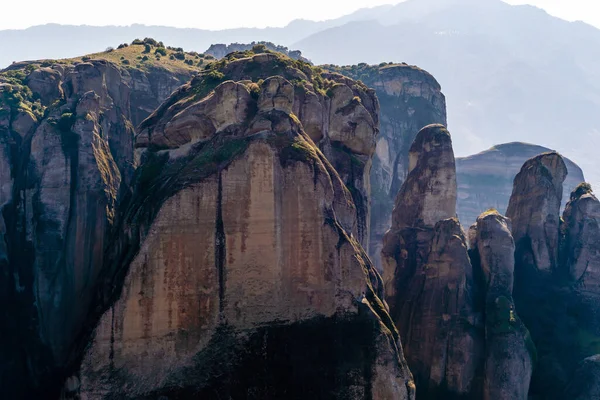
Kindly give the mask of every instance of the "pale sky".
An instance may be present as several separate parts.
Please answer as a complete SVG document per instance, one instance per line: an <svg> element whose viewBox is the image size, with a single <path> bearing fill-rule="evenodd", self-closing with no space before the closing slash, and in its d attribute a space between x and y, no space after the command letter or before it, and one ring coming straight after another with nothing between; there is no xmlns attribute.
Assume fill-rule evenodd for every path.
<svg viewBox="0 0 600 400"><path fill-rule="evenodd" d="M342 16L361 8L387 4L396 4L399 0L305 0L299 1L257 0L105 0L98 2L90 2L79 0L62 0L58 2L43 0L29 0L25 2L9 0L0 0L0 8L3 16L11 16L0 19L0 29L19 29L47 23L101 25L129 25L135 23L208 29L220 29L242 27L284 26L294 19L326 20ZM581 20L600 27L600 5L598 0L504 0L512 4L531 4L543 8L551 14L571 21Z"/></svg>

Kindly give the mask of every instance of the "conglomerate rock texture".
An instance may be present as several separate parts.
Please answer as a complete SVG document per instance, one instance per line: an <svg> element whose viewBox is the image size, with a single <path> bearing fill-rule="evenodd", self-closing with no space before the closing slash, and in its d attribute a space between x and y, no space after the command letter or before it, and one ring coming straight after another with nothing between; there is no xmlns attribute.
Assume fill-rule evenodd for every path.
<svg viewBox="0 0 600 400"><path fill-rule="evenodd" d="M108 275L122 276L99 322L78 374L81 398L153 398L161 396L184 398L268 398L413 399L415 388L402 354L399 337L383 302L383 282L359 243L361 217L351 193L314 141L318 141L326 151L369 157L374 149L375 125L366 105L376 107L376 100L369 92L345 77L328 75L330 96L314 93L318 71L278 55L237 53L209 73L179 90L143 124L136 143L141 164L137 172L132 197L122 213L121 228L112 246L111 260L119 260L119 265L105 268ZM326 125L316 117L325 109L329 117ZM292 82L284 76L304 78ZM264 76L278 71L282 75ZM216 81L234 77L238 80Z"/></svg>
<svg viewBox="0 0 600 400"><path fill-rule="evenodd" d="M573 373L572 378L561 398L576 400L587 400L600 398L600 355L596 355L587 358L581 362L577 369Z"/></svg>
<svg viewBox="0 0 600 400"><path fill-rule="evenodd" d="M371 190L372 204L369 255L379 269L383 270L380 258L384 234L392 226L392 212L397 194L409 173L409 150L420 129L427 125L438 123L446 126L446 101L439 84L432 75L417 67L405 64L382 63L378 66L362 65L339 67L326 65L325 68L337 71L353 78L359 79L368 86L375 89L381 106L380 121L380 131L371 171Z"/></svg>
<svg viewBox="0 0 600 400"><path fill-rule="evenodd" d="M477 371L481 366L483 339L480 317L475 308L473 293L473 272L469 257L465 235L456 217L456 176L450 133L441 125L430 125L420 130L410 150L409 173L397 197L392 220L392 227L385 236L382 254L387 301L390 307L390 314L400 331L408 364L414 373L419 399L462 398L477 390L478 383Z"/></svg>
<svg viewBox="0 0 600 400"><path fill-rule="evenodd" d="M392 318L400 331L408 364L415 377L418 399L514 399L527 400L532 370L536 361L536 350L528 330L518 316L513 299L513 277L515 265L515 243L509 227L510 221L492 209L483 213L469 231L469 243L456 215L457 188L455 164L450 135L443 125L430 125L420 130L410 150L409 174L398 194L392 220L392 227L385 235L382 255L386 296Z"/></svg>
<svg viewBox="0 0 600 400"><path fill-rule="evenodd" d="M479 215L486 210L493 208L502 214L506 212L509 200L512 193L514 179L525 162L531 158L551 150L543 147L526 143L513 143L499 144L486 151L466 157L457 157L456 162L458 191L457 212L462 224L466 227L475 222ZM570 194L580 183L585 181L581 168L567 158L563 158L567 168L568 174L563 186L562 209L566 205Z"/></svg>
<svg viewBox="0 0 600 400"><path fill-rule="evenodd" d="M0 298L5 306L0 313L0 389L6 398L115 399L213 398L454 399L588 399L597 397L600 332L600 203L587 183L580 184L567 197L563 193L584 177L557 153L546 153L526 161L515 180L506 218L493 209L482 213L466 235L457 217L465 188L457 174L450 135L443 125L424 125L445 121L445 100L436 81L423 71L403 64L320 68L259 47L227 55L171 94L193 71L178 73L168 69L127 67L105 60L19 63L0 73ZM490 158L480 168L497 170L499 164ZM515 166L511 158L502 173Z"/></svg>
<svg viewBox="0 0 600 400"><path fill-rule="evenodd" d="M515 305L524 323L530 331L537 350L538 360L532 379L530 395L538 398L563 399L565 387L570 384L572 372L581 360L599 353L600 333L600 314L597 309L600 302L600 292L597 282L597 272L600 267L598 244L600 240L598 228L600 204L588 184L583 183L576 188L570 196L562 219L560 215L560 206L566 172L565 164L558 153L547 153L528 160L515 179L513 191L507 213L512 221L512 233L516 242L514 294Z"/></svg>
<svg viewBox="0 0 600 400"><path fill-rule="evenodd" d="M511 222L496 211L489 211L479 217L475 226L475 231L470 243L474 272L481 286L479 293L485 304L485 360L483 377L484 381L483 398L489 400L527 399L532 370L535 362L535 349L528 331L517 315L513 299L514 263L515 244L509 226Z"/></svg>
<svg viewBox="0 0 600 400"><path fill-rule="evenodd" d="M30 392L52 384L72 360L71 345L80 332L104 258L107 233L114 222L117 207L132 178L134 169L133 158L134 122L148 115L149 100L159 103L181 82L166 71L156 70L149 75L132 70L124 69L104 60L91 60L79 63L57 63L44 66L37 62L15 64L0 74L0 235L1 239L0 250L0 296L3 304L8 305L0 315L3 336L0 345L5 362L0 368L1 382L10 382L10 391L3 393L9 398L22 396L23 391Z"/></svg>

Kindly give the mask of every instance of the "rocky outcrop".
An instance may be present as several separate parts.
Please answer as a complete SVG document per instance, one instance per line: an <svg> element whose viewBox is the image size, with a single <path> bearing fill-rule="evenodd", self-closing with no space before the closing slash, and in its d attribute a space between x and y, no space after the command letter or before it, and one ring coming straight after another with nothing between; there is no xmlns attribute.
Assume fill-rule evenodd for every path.
<svg viewBox="0 0 600 400"><path fill-rule="evenodd" d="M420 131L410 149L409 173L397 197L392 220L392 227L385 235L382 255L387 300L392 318L400 330L407 361L415 377L419 398L444 398L448 396L466 396L477 390L477 370L481 364L483 348L480 321L475 309L473 293L473 273L468 253L465 235L455 215L456 205L456 176L450 135L442 125L430 125Z"/></svg>
<svg viewBox="0 0 600 400"><path fill-rule="evenodd" d="M384 63L377 66L362 64L353 66L339 67L328 65L324 67L363 81L368 86L375 89L381 106L380 131L371 171L371 186L372 208L369 253L376 266L381 270L382 266L380 258L384 234L392 226L392 211L397 194L409 173L409 150L420 129L427 125L437 123L446 125L446 111L445 98L437 81L427 72L414 66L403 64Z"/></svg>
<svg viewBox="0 0 600 400"><path fill-rule="evenodd" d="M576 188L571 195L563 216L564 222L562 226L563 240L561 259L561 267L570 280L576 283L583 290L600 294L600 203L593 193L590 185L583 183Z"/></svg>
<svg viewBox="0 0 600 400"><path fill-rule="evenodd" d="M337 142L350 157L371 156L376 131L367 105L371 95L351 81L336 77L329 96L316 93L316 70L297 71L281 66L282 56L260 54L247 58L233 59L175 93L143 126L136 143L141 164L137 172L132 197L124 209L110 257L113 263L105 265L104 295L99 300L105 308L97 326L79 373L81 398L137 397L267 398L414 399L414 383L404 361L398 335L383 303L383 282L358 242L360 219L352 194L313 140L318 138L323 149L333 152ZM321 131L303 127L316 121L309 107L329 116ZM304 91L287 78L302 73L306 78ZM219 71L226 78L240 77L219 84L213 80ZM266 70L281 68L279 76L266 77Z"/></svg>
<svg viewBox="0 0 600 400"><path fill-rule="evenodd" d="M458 198L457 213L462 223L467 226L475 222L479 215L486 210L493 208L502 214L506 212L513 187L513 181L525 162L531 158L551 150L540 146L516 142L498 145L486 151L467 157L457 157L456 162L458 189ZM563 186L562 206L563 210L569 198L570 192L585 180L581 168L567 158L563 158L567 168L568 174Z"/></svg>
<svg viewBox="0 0 600 400"><path fill-rule="evenodd" d="M60 378L74 361L73 344L80 335L103 263L108 234L115 223L118 205L127 194L134 170L133 150L134 122L146 116L149 98L157 103L181 82L165 69L147 75L122 68L98 58L89 62L42 64L34 62L16 65L0 74L0 231L1 299L6 306L0 317L0 325L6 327L0 346L6 368L0 372L2 382L12 382L4 393L9 398L36 397L37 390L50 397ZM161 82L161 76L167 77L156 91L142 81Z"/></svg>
<svg viewBox="0 0 600 400"><path fill-rule="evenodd" d="M514 296L516 307L523 321L530 331L537 350L539 361L532 377L530 395L553 399L561 399L575 369L580 360L598 353L597 343L600 339L600 322L598 310L599 294L596 277L598 266L598 209L600 205L587 184L579 185L571 195L561 220L560 215L560 203L566 171L565 163L557 153L547 153L527 161L515 179L515 185L507 213L512 220L512 232L516 243Z"/></svg>
<svg viewBox="0 0 600 400"><path fill-rule="evenodd" d="M283 76L287 82L283 87L273 86L269 90L283 92L268 100L281 111L292 112L301 122L307 135L314 141L334 167L351 193L357 209L357 225L355 235L363 247L367 250L370 227L370 172L379 122L379 103L373 90L340 74L326 72L301 61L295 60L268 51L260 54L233 53L216 64L214 70L208 71L206 79L199 77L190 86L182 88L182 93L196 91L194 99L204 98L219 84L227 80L256 83L268 76ZM164 124L158 120L178 98L179 94L166 101L162 107L141 126L141 132L136 146L151 146L156 149L170 148L178 145L178 140L187 140L188 135L206 135L222 128L223 121L229 121L230 115L222 114L221 107L212 108L212 104L227 100L210 96L190 110L186 111L189 115L177 122L178 126L166 127L164 132L176 130L182 138L171 135L168 144L152 123ZM204 121L191 122L191 115L202 113L208 108L213 109ZM280 100L293 93L294 102L279 104ZM249 96L236 91L228 101L237 102L238 96ZM258 96L258 86L251 84L250 96ZM232 118L239 124L242 117L239 108ZM192 124L184 129L184 124Z"/></svg>
<svg viewBox="0 0 600 400"><path fill-rule="evenodd" d="M575 400L587 400L600 398L600 355L596 355L583 360L573 374L572 379L569 383L567 388L563 394L563 398Z"/></svg>
<svg viewBox="0 0 600 400"><path fill-rule="evenodd" d="M556 302L565 295L560 292L555 278L559 271L559 265L560 209L563 190L562 186L567 173L566 165L558 153L546 153L528 160L515 178L513 191L506 214L512 221L512 232L515 242L515 267L514 298L519 314L530 331L539 353L539 362L532 379L532 394L552 388L553 395L561 392L561 388L567 378L554 349L561 340L557 331L566 330L560 334L569 335L565 320L562 320L567 302L557 307ZM556 332L549 333L549 324L557 326ZM555 371L563 371L562 376Z"/></svg>
<svg viewBox="0 0 600 400"><path fill-rule="evenodd" d="M513 291L514 259L515 245L509 228L510 222L495 210L481 214L471 234L470 245L472 252L474 275L478 277L481 295L485 304L485 345L486 349L483 379L483 398L491 400L527 399L531 376L536 357L535 348L528 331L517 315L512 295Z"/></svg>
<svg viewBox="0 0 600 400"><path fill-rule="evenodd" d="M286 46L277 45L271 42L260 41L258 42L253 42L248 44L244 43L230 43L229 45L223 44L213 44L206 50L205 54L209 54L218 59L222 59L232 52L242 52L251 50L256 46L261 46L256 49L262 49L262 45L266 49L287 55L289 57L295 60L300 60L306 62L310 62L309 60L303 57L301 51L297 50L289 50Z"/></svg>
<svg viewBox="0 0 600 400"><path fill-rule="evenodd" d="M567 174L567 168L561 156L557 153L545 153L527 161L515 179L513 191L507 211L507 216L512 222L512 231L517 249L517 263L522 270L529 267L537 271L546 272L556 271L558 261L560 212L563 190L562 186Z"/></svg>

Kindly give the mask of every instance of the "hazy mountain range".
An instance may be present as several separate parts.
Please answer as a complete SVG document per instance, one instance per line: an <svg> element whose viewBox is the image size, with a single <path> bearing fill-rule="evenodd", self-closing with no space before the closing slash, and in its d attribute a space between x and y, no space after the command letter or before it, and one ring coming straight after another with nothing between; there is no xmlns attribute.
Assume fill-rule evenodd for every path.
<svg viewBox="0 0 600 400"><path fill-rule="evenodd" d="M600 30L580 22L571 23L549 15L543 10L530 6L512 6L497 0L409 0L394 6L385 6L361 10L339 19L321 22L298 20L283 28L241 29L215 31L136 25L125 27L102 27L47 25L21 30L0 31L0 41L3 45L0 68L18 60L69 57L99 51L139 37L149 36L188 50L204 51L213 43L247 42L267 40L299 50L315 63L354 64L362 62L374 64L391 61L415 64L431 72L441 84L448 103L448 126L453 135L454 147L458 155L468 155L488 148L494 144L513 141L530 142L558 150L579 164L593 184L600 185L596 148L600 145L600 70L597 66L600 61Z"/></svg>

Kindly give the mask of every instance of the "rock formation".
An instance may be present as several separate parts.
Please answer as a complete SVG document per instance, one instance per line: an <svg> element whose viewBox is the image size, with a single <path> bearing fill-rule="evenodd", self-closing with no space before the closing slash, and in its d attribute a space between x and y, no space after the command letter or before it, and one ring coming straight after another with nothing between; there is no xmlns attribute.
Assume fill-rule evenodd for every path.
<svg viewBox="0 0 600 400"><path fill-rule="evenodd" d="M24 392L39 390L49 396L48 387L54 387L68 365L73 362L72 344L79 335L90 305L96 280L105 261L104 254L108 234L115 221L118 205L126 194L134 172L133 153L134 123L149 114L148 107L160 102L181 82L179 76L166 69L155 68L148 72L124 68L102 59L91 59L87 62L19 63L0 73L0 258L0 297L6 306L0 317L0 325L4 327L0 350L3 359L11 360L0 367L1 381L12 383L4 394L9 398L25 398Z"/></svg>
<svg viewBox="0 0 600 400"><path fill-rule="evenodd" d="M302 56L301 50L289 50L286 46L277 45L271 42L259 41L260 42L244 43L231 43L228 45L220 43L218 44L212 44L205 52L205 53L213 56L218 59L222 59L232 52L242 52L252 50L254 46L262 46L266 49L287 55L289 57L295 60L299 60L310 63L310 61Z"/></svg>
<svg viewBox="0 0 600 400"><path fill-rule="evenodd" d="M573 400L587 400L600 398L600 355L596 355L583 360L573 374L572 379L569 383L563 395L562 393L563 398Z"/></svg>
<svg viewBox="0 0 600 400"><path fill-rule="evenodd" d="M445 122L444 99L434 79L415 67L392 65L319 68L259 46L230 54L218 61L148 40L94 57L15 64L0 74L0 297L5 306L0 314L0 390L6 398L227 398L452 399L594 398L597 387L597 355L600 351L600 202L584 182L569 194L562 220L563 182L574 169L555 152L528 159L515 179L506 219L493 209L481 214L466 236L456 215L461 196L450 135L443 125L420 126L436 121ZM499 162L496 153L480 165L479 174L504 174L522 153ZM381 249L383 279L368 255ZM570 375L582 359L580 377ZM390 226L381 245L376 238ZM392 215L390 198L398 190ZM376 212L370 215L371 192ZM192 81L171 92L189 77Z"/></svg>
<svg viewBox="0 0 600 400"><path fill-rule="evenodd" d="M600 321L598 310L600 295L596 273L600 267L598 244L600 240L598 228L600 204L593 194L589 185L581 184L571 194L561 220L560 215L560 206L566 172L565 163L557 153L547 153L528 160L515 179L513 191L507 213L512 221L512 232L516 242L514 299L520 316L530 331L538 353L539 361L533 374L530 395L553 399L562 399L565 388L571 379L571 373L582 359L599 353L600 333Z"/></svg>
<svg viewBox="0 0 600 400"><path fill-rule="evenodd" d="M563 191L562 185L567 175L567 168L561 156L557 153L545 153L527 161L515 179L514 187L507 211L507 216L512 222L512 231L516 246L518 268L522 271L529 270L533 272L551 272L557 270L559 239L560 210Z"/></svg>
<svg viewBox="0 0 600 400"><path fill-rule="evenodd" d="M472 255L474 275L478 277L481 295L485 304L485 343L486 351L483 377L484 381L483 398L487 400L496 400L527 399L532 370L535 360L535 348L528 331L517 315L512 295L513 291L514 258L515 244L509 228L510 222L496 211L483 213L478 219L476 225L471 233L470 246L474 254Z"/></svg>
<svg viewBox="0 0 600 400"><path fill-rule="evenodd" d="M456 214L457 187L455 166L451 137L442 125L430 125L420 131L411 147L409 155L409 173L397 197L392 220L392 227L385 235L382 254L386 295L391 317L399 328L408 364L415 377L418 399L461 398L482 398L492 400L527 400L533 366L536 361L536 349L528 330L519 317L513 299L513 277L515 265L515 243L509 227L511 222L494 210L483 213L469 231L469 246ZM540 192L535 191L539 182L531 183L538 174L534 171L527 180L531 192L542 205ZM524 199L522 207L527 210Z"/></svg>
<svg viewBox="0 0 600 400"><path fill-rule="evenodd" d="M590 185L581 183L572 193L563 215L562 235L563 241L561 259L561 269L571 282L575 282L582 290L600 294L600 203L593 193Z"/></svg>
<svg viewBox="0 0 600 400"><path fill-rule="evenodd" d="M370 225L370 169L375 148L379 122L379 103L373 90L360 83L339 74L326 72L301 61L280 57L275 53L268 51L260 54L234 53L216 63L217 69L208 73L208 78L197 84L198 98L205 95L218 84L228 79L236 81L251 81L256 82L269 76L282 76L292 84L285 87L293 92L294 100L291 111L301 122L306 132L332 164L350 191L357 208L358 217L355 235L364 248L368 249ZM138 146L146 140L150 140L150 145L162 148L170 146L160 142L156 134L145 133L146 125L154 122L155 117L151 117L141 126L142 132L138 142ZM174 100L170 99L163 106L170 106ZM157 116L164 111L163 107L158 110ZM254 96L258 92L253 86Z"/></svg>
<svg viewBox="0 0 600 400"><path fill-rule="evenodd" d="M464 226L468 226L476 221L479 215L486 210L493 208L502 214L506 212L513 187L513 181L525 162L531 158L551 150L540 146L517 142L498 145L486 151L467 157L458 157L456 161L458 192L458 198L457 213ZM572 190L585 180L581 169L574 163L567 158L563 158L567 167L568 174L563 186L562 209L566 204Z"/></svg>
<svg viewBox="0 0 600 400"><path fill-rule="evenodd" d="M455 215L456 207L456 175L450 135L442 125L430 125L420 131L410 149L409 173L397 197L392 220L392 227L385 236L382 256L386 289L386 298L390 308L390 314L400 331L408 364L414 373L419 399L446 398L443 396L466 396L476 389L477 381L476 373L481 364L483 348L480 321L475 309L473 293L473 273L468 253L465 235Z"/></svg>
<svg viewBox="0 0 600 400"><path fill-rule="evenodd" d="M397 194L409 173L409 150L419 130L427 125L437 123L446 125L446 111L445 98L438 83L433 76L418 67L401 64L384 63L377 66L370 66L366 64L345 67L325 66L325 68L337 71L353 78L362 80L366 85L375 89L381 106L381 119L380 134L377 139L377 146L371 171L372 214L369 253L376 266L381 270L382 266L380 258L384 234L392 226L392 211Z"/></svg>
<svg viewBox="0 0 600 400"><path fill-rule="evenodd" d="M131 199L123 210L110 256L113 265L104 264L106 277L103 312L79 371L81 398L138 397L269 398L414 399L414 384L403 357L398 335L384 305L382 280L358 242L360 217L350 192L313 140L335 156L336 144L350 157L371 156L376 132L372 115L363 104L377 107L371 94L346 77L330 76L329 96L316 93L320 72L309 67L299 71L279 54L237 55L173 94L143 125L136 143L141 164L137 171Z"/></svg>

